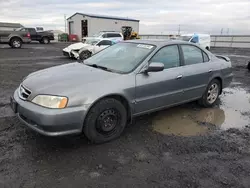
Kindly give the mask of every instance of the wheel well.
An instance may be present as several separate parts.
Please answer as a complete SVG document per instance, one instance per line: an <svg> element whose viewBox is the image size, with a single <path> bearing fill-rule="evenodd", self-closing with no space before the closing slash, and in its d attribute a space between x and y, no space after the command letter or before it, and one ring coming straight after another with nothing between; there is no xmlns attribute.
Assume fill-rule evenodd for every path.
<svg viewBox="0 0 250 188"><path fill-rule="evenodd" d="M121 102L124 106L127 112L128 121L132 120L131 119L131 110L128 102L127 99L120 95L111 95L104 97L107 98L113 98Z"/></svg>
<svg viewBox="0 0 250 188"><path fill-rule="evenodd" d="M106 98L112 98L117 100L121 102L124 106L127 112L128 122L132 120L131 117L132 119L131 114L131 109L129 104L126 98L120 95L113 94L115 95L109 95L99 99L100 100L95 101L95 102L92 106L91 108L98 102L101 100L105 99Z"/></svg>
<svg viewBox="0 0 250 188"><path fill-rule="evenodd" d="M9 42L10 42L15 38L17 38L21 40L22 43L23 41L20 37L16 36L14 36L10 38Z"/></svg>
<svg viewBox="0 0 250 188"><path fill-rule="evenodd" d="M222 93L223 85L222 79L219 77L215 77L214 79L218 80L220 82L221 86L220 91L220 95Z"/></svg>

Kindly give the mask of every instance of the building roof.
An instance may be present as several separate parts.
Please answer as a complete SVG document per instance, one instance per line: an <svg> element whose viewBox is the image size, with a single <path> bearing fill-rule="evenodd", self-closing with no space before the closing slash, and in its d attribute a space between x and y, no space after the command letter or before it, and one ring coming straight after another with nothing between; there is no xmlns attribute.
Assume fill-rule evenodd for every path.
<svg viewBox="0 0 250 188"><path fill-rule="evenodd" d="M141 20L131 19L133 18L119 17L114 16L102 15L95 14L85 13L79 13L77 12L68 18L66 19L68 20L72 18L73 17L78 14L84 16L95 18L108 19L120 20L131 21L138 22Z"/></svg>
<svg viewBox="0 0 250 188"><path fill-rule="evenodd" d="M0 27L4 27L15 28L19 28L24 27L19 23L10 23L4 22L0 22Z"/></svg>

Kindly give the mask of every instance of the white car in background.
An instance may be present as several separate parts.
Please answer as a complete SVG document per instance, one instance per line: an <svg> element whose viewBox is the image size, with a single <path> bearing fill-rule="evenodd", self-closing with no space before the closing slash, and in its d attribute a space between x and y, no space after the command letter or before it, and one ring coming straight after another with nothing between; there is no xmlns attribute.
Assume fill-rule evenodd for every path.
<svg viewBox="0 0 250 188"><path fill-rule="evenodd" d="M100 32L92 36L96 38L101 38L105 39L110 38L118 40L116 41L120 41L124 40L124 38L122 34L122 33L114 31L100 31ZM85 41L88 37L85 37L81 39L83 40L81 41Z"/></svg>
<svg viewBox="0 0 250 188"><path fill-rule="evenodd" d="M83 60L88 58L92 55L114 44L118 42L117 41L116 39L107 39L99 38L87 37L89 38L84 38L86 39L85 42L80 42L72 44L67 47L63 49L63 53L65 56L77 59L79 59Z"/></svg>
<svg viewBox="0 0 250 188"><path fill-rule="evenodd" d="M199 45L200 46L205 49L210 50L211 40L211 38L209 34L184 34L180 36L179 39L185 41L195 43Z"/></svg>

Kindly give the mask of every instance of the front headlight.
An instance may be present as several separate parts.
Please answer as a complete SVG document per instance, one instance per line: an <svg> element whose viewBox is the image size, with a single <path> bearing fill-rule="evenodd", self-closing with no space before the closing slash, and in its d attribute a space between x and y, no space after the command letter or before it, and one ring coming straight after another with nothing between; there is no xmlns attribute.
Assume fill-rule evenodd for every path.
<svg viewBox="0 0 250 188"><path fill-rule="evenodd" d="M31 101L34 103L44 107L56 109L60 109L65 108L68 102L68 98L66 97L55 96L43 95L38 95Z"/></svg>

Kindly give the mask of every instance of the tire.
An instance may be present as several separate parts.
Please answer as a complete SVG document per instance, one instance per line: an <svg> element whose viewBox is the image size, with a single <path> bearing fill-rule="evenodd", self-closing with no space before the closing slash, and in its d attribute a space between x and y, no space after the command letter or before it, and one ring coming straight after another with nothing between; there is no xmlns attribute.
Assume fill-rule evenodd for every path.
<svg viewBox="0 0 250 188"><path fill-rule="evenodd" d="M90 56L91 58L91 52L87 50L80 52L79 57L80 60L84 60L89 58Z"/></svg>
<svg viewBox="0 0 250 188"><path fill-rule="evenodd" d="M13 48L21 48L22 46L22 40L20 38L16 37L15 37L11 39L9 45Z"/></svg>
<svg viewBox="0 0 250 188"><path fill-rule="evenodd" d="M217 101L220 94L221 89L222 85L221 87L221 82L217 79L213 79L208 85L206 90L201 99L198 101L200 105L204 106L205 107L212 107L216 102ZM216 88L218 89L213 89L213 87ZM217 87L214 87L215 86Z"/></svg>
<svg viewBox="0 0 250 188"><path fill-rule="evenodd" d="M247 67L247 68L250 72L250 62L249 60Z"/></svg>
<svg viewBox="0 0 250 188"><path fill-rule="evenodd" d="M87 115L84 124L83 131L86 137L93 143L100 144L100 143L104 143L110 141L119 137L123 131L127 123L127 112L123 104L119 101L115 99L111 98L107 98L101 100L95 104L94 105L90 110Z"/></svg>
<svg viewBox="0 0 250 188"><path fill-rule="evenodd" d="M50 42L49 38L47 37L43 37L42 39L42 43L45 44L49 44Z"/></svg>

